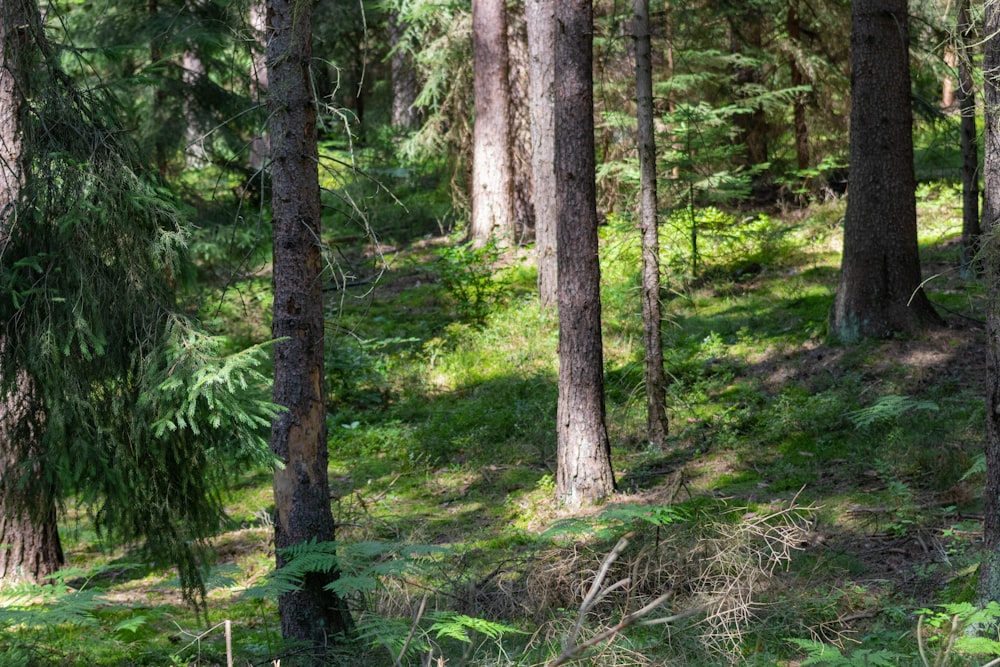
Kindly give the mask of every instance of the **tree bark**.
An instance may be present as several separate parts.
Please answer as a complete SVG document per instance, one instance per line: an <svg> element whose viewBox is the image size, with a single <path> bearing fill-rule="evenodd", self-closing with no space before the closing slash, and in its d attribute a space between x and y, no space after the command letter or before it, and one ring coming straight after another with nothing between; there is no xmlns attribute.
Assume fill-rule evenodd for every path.
<svg viewBox="0 0 1000 667"><path fill-rule="evenodd" d="M972 44L975 38L974 26L969 17L969 0L961 0L958 18L958 61L959 83L958 97L961 116L960 123L963 195L963 223L960 272L963 277L972 278L977 274L976 259L980 234L979 201L979 164L974 83L972 76Z"/></svg>
<svg viewBox="0 0 1000 667"><path fill-rule="evenodd" d="M36 581L58 570L64 560L57 528L55 490L42 469L44 458L41 440L45 417L32 379L22 368L4 368L0 398L0 581ZM27 105L30 86L30 67L35 57L42 28L37 6L33 0L0 0L0 248L6 248L17 224L31 224L23 217L19 217L20 193L30 175L30 161L24 141Z"/></svg>
<svg viewBox="0 0 1000 667"><path fill-rule="evenodd" d="M987 320L986 436L985 441L986 475L984 494L984 525L983 530L984 554L979 573L979 602L1000 601L1000 240L995 232L1000 209L1000 36L1000 13L995 3L989 2L985 5L984 33L986 37L983 66L984 84L985 133L983 242L984 278L988 301Z"/></svg>
<svg viewBox="0 0 1000 667"><path fill-rule="evenodd" d="M311 34L311 3L298 0L269 0L268 11L267 71L270 75L270 134L272 166L274 337L282 340L275 346L273 400L287 409L272 426L271 448L284 466L274 472L276 566L285 565L284 549L312 540L327 542L335 539L335 527L329 500L324 353L324 316L321 275L323 267L316 117L316 102L312 97L309 70L312 63ZM279 607L283 637L305 641L321 647L351 629L350 613L336 594L323 588L339 576L336 570L308 574L300 590L280 596Z"/></svg>
<svg viewBox="0 0 1000 667"><path fill-rule="evenodd" d="M526 20L529 55L529 88L530 92L532 183L535 213L535 234L538 275L538 287L540 304L543 309L553 309L557 303L557 268L556 237L557 219L554 150L554 130L555 24L555 0L526 0Z"/></svg>
<svg viewBox="0 0 1000 667"><path fill-rule="evenodd" d="M864 337L886 337L895 333L910 332L940 320L920 286L921 282L917 237L908 44L907 0L854 0L852 7L851 47L852 51L851 120L849 144L850 184L844 234L844 246L840 276L829 326L832 336L849 343Z"/></svg>
<svg viewBox="0 0 1000 667"><path fill-rule="evenodd" d="M268 88L268 77L265 52L266 48L266 8L263 0L251 0L249 8L251 43L251 60L252 70L250 80L250 93L254 103L260 106L265 105ZM261 127L260 132L251 139L248 160L248 166L252 172L261 172L256 178L263 179L262 173L266 162L269 149L269 142L265 127Z"/></svg>
<svg viewBox="0 0 1000 667"><path fill-rule="evenodd" d="M557 418L557 468L556 491L558 500L571 509L598 502L612 493L615 487L605 420L601 315L596 199L592 57L593 9L591 0L559 0L555 10L555 172L556 176L559 348L560 361Z"/></svg>
<svg viewBox="0 0 1000 667"><path fill-rule="evenodd" d="M798 93L793 100L793 122L796 151L796 162L798 170L803 171L808 169L811 163L805 94ZM786 25L789 37L796 52L801 49L801 27L798 15L798 0L790 0L788 9ZM793 87L805 85L806 80L798 63L797 54L790 58L790 82Z"/></svg>
<svg viewBox="0 0 1000 667"><path fill-rule="evenodd" d="M412 53L400 43L406 27L398 18L398 11L391 11L389 18L389 38L392 51L390 58L390 70L392 89L392 125L403 130L413 130L418 128L420 123L420 114L416 104L419 92L419 85Z"/></svg>
<svg viewBox="0 0 1000 667"><path fill-rule="evenodd" d="M535 211L532 178L532 147L529 81L529 60L524 5L519 3L508 7L508 52L510 99L510 125L512 184L513 195L512 206L512 225L519 246L535 238Z"/></svg>
<svg viewBox="0 0 1000 667"><path fill-rule="evenodd" d="M658 238L656 152L652 84L652 64L649 7L649 0L635 0L634 19L637 97L638 150L640 166L640 211L642 235L642 307L644 330L646 398L647 408L647 435L650 445L661 452L665 449L668 430L666 407L666 380L663 364L662 335L661 330L659 244Z"/></svg>
<svg viewBox="0 0 1000 667"><path fill-rule="evenodd" d="M472 4L475 116L471 198L472 206L470 238L474 245L482 246L492 241L503 247L514 242L513 209L513 176L511 162L511 142L509 61L507 35L506 0L474 0Z"/></svg>

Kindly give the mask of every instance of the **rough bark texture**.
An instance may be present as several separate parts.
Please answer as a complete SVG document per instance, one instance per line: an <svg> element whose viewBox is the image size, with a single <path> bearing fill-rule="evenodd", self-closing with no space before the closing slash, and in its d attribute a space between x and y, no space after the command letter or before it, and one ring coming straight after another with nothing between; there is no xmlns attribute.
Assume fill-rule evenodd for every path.
<svg viewBox="0 0 1000 667"><path fill-rule="evenodd" d="M768 127L767 118L762 105L751 106L749 112L733 115L733 123L738 129L738 141L745 149L737 159L745 168L768 163ZM748 2L739 20L732 23L730 29L730 53L735 54L747 54L754 56L763 51L763 14ZM763 85L763 72L759 66L751 65L739 65L734 68L733 79L738 99L754 95L751 91Z"/></svg>
<svg viewBox="0 0 1000 667"><path fill-rule="evenodd" d="M506 9L505 0L475 0L472 4L475 116L471 199L472 207L470 238L475 245L481 246L493 241L502 246L511 244L514 240L512 209L513 205L513 176L511 162L510 88Z"/></svg>
<svg viewBox="0 0 1000 667"><path fill-rule="evenodd" d="M267 69L270 74L270 131L272 170L273 244L273 335L284 340L275 347L273 401L288 408L272 425L271 448L284 465L274 473L276 566L285 564L281 550L310 540L333 541L335 528L329 501L324 355L324 319L321 283L321 226L315 103L311 93L309 69L311 64L311 3L293 0L268 1ZM309 574L301 590L281 596L279 606L283 636L323 646L351 628L350 616L343 602L324 586L337 578L337 571Z"/></svg>
<svg viewBox="0 0 1000 667"><path fill-rule="evenodd" d="M261 0L253 0L249 6L250 29L253 40L251 47L252 51L252 69L250 81L250 89L251 97L257 105L264 105L268 87L268 77L265 52L266 46L266 8ZM263 126L257 135L252 138L250 145L248 160L248 166L254 172L262 170L265 165L269 148L269 144L266 130Z"/></svg>
<svg viewBox="0 0 1000 667"><path fill-rule="evenodd" d="M907 0L854 0L852 12L851 46L852 50L851 121L849 145L850 179L841 271L830 323L831 334L847 343L863 337L886 337L898 332L911 332L925 324L941 322L922 290L917 239L908 46Z"/></svg>
<svg viewBox="0 0 1000 667"><path fill-rule="evenodd" d="M638 147L640 167L640 211L642 234L642 306L644 329L646 398L647 406L647 436L650 444L661 451L665 449L668 430L666 407L666 379L664 371L661 326L659 256L657 209L656 156L652 83L652 69L649 0L636 0L634 8L634 22L637 95Z"/></svg>
<svg viewBox="0 0 1000 667"><path fill-rule="evenodd" d="M986 439L985 443L986 473L984 496L984 555L979 574L979 602L1000 601L1000 240L995 233L1000 214L1000 35L1000 11L995 3L987 2L985 6L984 102L985 114L984 201L983 230L985 284L988 298L987 325Z"/></svg>
<svg viewBox="0 0 1000 667"><path fill-rule="evenodd" d="M793 121L796 151L796 162L798 170L805 170L809 168L811 160L810 153L808 128L806 114L806 95L801 93L796 95L793 101ZM790 0L788 10L786 24L789 37L796 52L790 59L790 82L793 87L802 86L807 82L798 63L797 54L801 47L801 26L798 15L798 0Z"/></svg>
<svg viewBox="0 0 1000 667"><path fill-rule="evenodd" d="M591 0L560 0L556 7L555 56L555 164L558 220L557 225L559 347L560 366L557 417L557 498L570 509L597 502L614 492L614 482L605 419L599 266L596 205L592 59L593 11Z"/></svg>
<svg viewBox="0 0 1000 667"><path fill-rule="evenodd" d="M535 238L535 216L532 177L532 147L529 82L529 60L524 5L518 3L508 7L508 53L510 92L510 116L512 183L513 192L512 209L513 228L519 246Z"/></svg>
<svg viewBox="0 0 1000 667"><path fill-rule="evenodd" d="M526 22L529 53L529 87L530 91L532 183L535 209L535 233L538 274L538 285L540 304L543 309L551 309L557 305L556 202L554 155L554 130L555 22L555 0L526 0Z"/></svg>
<svg viewBox="0 0 1000 667"><path fill-rule="evenodd" d="M389 38L392 51L390 59L390 72L392 88L392 126L407 130L417 129L420 124L420 113L416 103L420 88L412 54L406 47L399 44L406 26L398 21L398 12L392 11L389 18Z"/></svg>
<svg viewBox="0 0 1000 667"><path fill-rule="evenodd" d="M63 555L57 529L55 496L41 469L44 459L40 440L44 420L31 377L17 369L4 369L7 389L0 397L0 579L6 582L22 580L36 581L56 571L63 563ZM41 29L37 6L33 0L0 0L0 248L6 246L16 224L25 224L18 217L18 200L21 188L29 176L23 131L30 78L29 66L37 46L36 37ZM28 459L35 461L32 465L24 466Z"/></svg>
<svg viewBox="0 0 1000 667"><path fill-rule="evenodd" d="M960 126L962 165L963 203L963 224L961 254L961 273L963 277L972 278L977 272L975 260L981 231L979 213L979 166L974 85L972 75L972 45L975 39L974 26L969 17L969 0L963 0L959 6L958 27L959 42L958 51L959 90L958 95L961 117Z"/></svg>

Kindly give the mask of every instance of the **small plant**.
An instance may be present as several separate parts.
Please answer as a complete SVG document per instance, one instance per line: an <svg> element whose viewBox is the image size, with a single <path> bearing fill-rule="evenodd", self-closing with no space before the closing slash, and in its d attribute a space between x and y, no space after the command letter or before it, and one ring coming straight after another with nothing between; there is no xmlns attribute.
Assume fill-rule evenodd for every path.
<svg viewBox="0 0 1000 667"><path fill-rule="evenodd" d="M492 308L503 299L507 287L505 282L496 276L496 267L502 253L494 242L481 247L476 247L471 244L456 245L438 250L439 261L434 267L441 283L454 301L460 317L478 324L484 323Z"/></svg>

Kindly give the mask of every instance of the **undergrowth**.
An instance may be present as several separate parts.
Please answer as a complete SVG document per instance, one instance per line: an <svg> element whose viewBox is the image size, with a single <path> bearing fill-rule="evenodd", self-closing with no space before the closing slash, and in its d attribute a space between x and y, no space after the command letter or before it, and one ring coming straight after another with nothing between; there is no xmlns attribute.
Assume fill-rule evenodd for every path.
<svg viewBox="0 0 1000 667"><path fill-rule="evenodd" d="M565 516L554 504L557 318L536 306L530 258L456 246L448 236L406 237L393 217L391 234L413 243L380 250L386 263L378 283L330 288L327 360L332 501L339 528L337 545L304 545L291 559L292 569L273 575L268 472L249 477L225 499L231 526L215 542L216 572L205 621L185 609L160 566L118 570L84 532L66 540L73 564L91 575L62 575L44 587L3 592L3 664L225 665L224 621L230 620L236 661L293 664L303 656L279 640L274 597L296 583L296 567L340 567L339 591L351 603L360 632L342 664L552 665L563 654L604 665L986 664L996 643L959 641L984 612L970 607L978 536L977 455L983 417L979 389L982 334L971 324L911 338L837 348L825 340L825 322L836 279L842 201L831 201L804 210L753 215L706 209L699 221L699 277L682 275L689 258L688 239L664 225L664 338L671 434L665 453L645 446L637 232L627 214L612 215L601 231L608 421L620 494L587 516ZM954 190L939 187L921 204L923 252L940 277L926 284L932 299L974 317L983 308L981 285L957 278L956 221L940 213L958 209ZM240 290L261 277L249 275L214 313L223 329L228 318L266 322L266 300L239 300ZM368 236L342 253L353 262L371 261ZM372 203L373 230L389 214ZM351 226L334 222L332 235L345 239Z"/></svg>

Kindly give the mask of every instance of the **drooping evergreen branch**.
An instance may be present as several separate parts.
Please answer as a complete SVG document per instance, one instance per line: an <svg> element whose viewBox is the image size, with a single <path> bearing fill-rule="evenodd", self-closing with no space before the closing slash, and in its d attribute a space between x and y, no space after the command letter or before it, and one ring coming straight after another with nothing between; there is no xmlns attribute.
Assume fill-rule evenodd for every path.
<svg viewBox="0 0 1000 667"><path fill-rule="evenodd" d="M42 470L50 483L40 486L60 496L73 492L93 508L98 531L112 539L145 545L154 555L176 562L186 596L196 602L204 591L198 548L218 528L221 514L220 490L232 470L272 462L264 436L276 409L267 398L268 379L257 369L267 352L259 347L228 357L221 354L221 342L206 335L180 313L174 299L174 283L184 270L185 224L178 201L151 174L127 133L119 125L115 102L97 90L81 90L65 75L39 21L22 27L31 32L31 65L22 90L23 184L0 261L0 389L8 396L18 391L18 373L28 373L37 388L39 410L14 429L12 445L23 470ZM40 428L43 446L29 447L31 439L16 436Z"/></svg>

